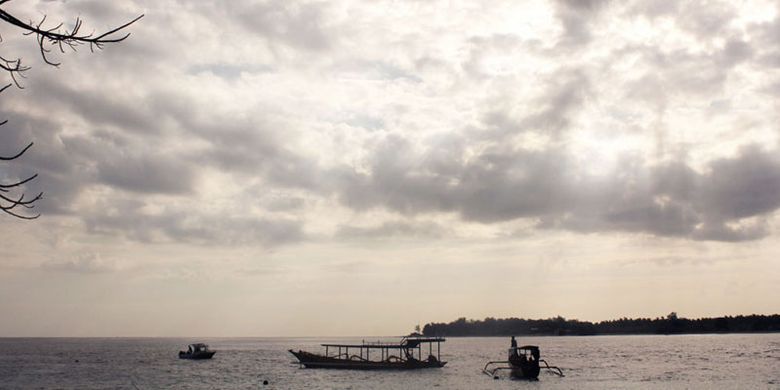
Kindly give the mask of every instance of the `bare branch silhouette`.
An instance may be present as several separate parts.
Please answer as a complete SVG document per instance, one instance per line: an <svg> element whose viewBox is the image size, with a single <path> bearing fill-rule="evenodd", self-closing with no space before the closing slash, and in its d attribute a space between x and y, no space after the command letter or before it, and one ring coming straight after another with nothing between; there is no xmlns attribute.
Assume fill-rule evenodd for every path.
<svg viewBox="0 0 780 390"><path fill-rule="evenodd" d="M143 14L120 26L100 34L82 32L83 22L81 18L76 17L72 29L65 28L63 23L59 23L51 27L44 27L48 16L44 15L39 22L24 22L4 9L0 8L0 20L24 30L24 35L35 35L41 55L45 63L56 67L61 64L50 59L49 54L52 48L58 49L61 53L65 53L65 49L69 48L74 51L80 46L88 45L91 51L102 49L105 44L121 42L129 37L130 33L119 35L128 27L142 18ZM17 77L23 77L23 73L31 68L22 64L21 59L9 59L0 55L0 67L10 73L13 81L18 87L22 88ZM0 7L6 3L11 0L0 0Z"/></svg>
<svg viewBox="0 0 780 390"><path fill-rule="evenodd" d="M34 208L34 203L43 198L43 193L38 193L34 198L25 199L25 194L13 195L11 193L18 189L23 189L26 184L37 178L38 174L33 174L32 176L8 183L0 183L0 210L12 216L23 219L37 219L41 214L27 215L17 213L14 209L18 207L26 209L30 209ZM20 157L33 146L32 142L14 156L0 156L0 160L5 161L9 161L14 160Z"/></svg>
<svg viewBox="0 0 780 390"><path fill-rule="evenodd" d="M121 42L131 34L122 31L143 17L143 14L124 24L101 34L89 33L82 32L83 22L81 18L77 17L72 28L67 29L62 22L50 27L46 26L46 14L37 22L24 22L1 7L11 0L0 0L0 20L23 30L23 35L34 35L38 44L41 57L46 64L57 67L61 64L52 60L50 54L53 48L63 53L69 48L74 51L80 46L88 45L91 51L102 49L105 44ZM26 219L37 219L41 214L31 215L23 211L35 208L34 203L43 198L42 192L31 198L26 197L24 190L26 184L37 178L38 174L8 183L0 182L0 210L5 213L17 218ZM25 77L24 73L31 68L22 64L21 58L10 59L0 54L0 69L7 71L10 75L12 82L0 88L0 94L13 85L23 89L19 79ZM13 156L0 156L0 161L11 161L20 158L34 145L31 141L27 146ZM0 126L5 125L8 121L2 120Z"/></svg>

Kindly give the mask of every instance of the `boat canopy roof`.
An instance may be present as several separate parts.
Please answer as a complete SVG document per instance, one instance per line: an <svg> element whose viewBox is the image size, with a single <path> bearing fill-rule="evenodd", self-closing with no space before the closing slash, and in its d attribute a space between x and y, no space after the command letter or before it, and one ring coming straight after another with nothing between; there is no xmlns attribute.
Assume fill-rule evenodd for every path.
<svg viewBox="0 0 780 390"><path fill-rule="evenodd" d="M329 347L365 348L368 349L400 349L415 348L422 343L434 343L447 341L443 338L439 337L411 337L407 338L403 338L400 343L384 342L364 342L361 344L321 344L322 346Z"/></svg>
<svg viewBox="0 0 780 390"><path fill-rule="evenodd" d="M202 343L192 343L194 344L189 344L189 347L192 347L193 349L198 348L207 348L208 346L206 344Z"/></svg>

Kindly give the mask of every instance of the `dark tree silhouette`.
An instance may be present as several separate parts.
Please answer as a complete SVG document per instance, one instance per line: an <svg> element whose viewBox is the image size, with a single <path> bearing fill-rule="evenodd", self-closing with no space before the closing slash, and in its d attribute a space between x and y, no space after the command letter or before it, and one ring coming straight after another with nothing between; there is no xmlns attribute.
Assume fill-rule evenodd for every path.
<svg viewBox="0 0 780 390"><path fill-rule="evenodd" d="M780 332L780 314L768 315L728 316L724 317L692 319L682 318L673 312L665 317L632 319L626 318L592 323L587 321L570 320L560 317L545 319L525 319L515 318L497 319L490 317L480 320L468 320L462 317L449 323L429 323L424 326L422 333L427 336L500 336L523 335L609 335L632 334L731 333L772 332Z"/></svg>
<svg viewBox="0 0 780 390"><path fill-rule="evenodd" d="M123 30L143 17L143 14L120 26L100 34L82 32L83 24L81 18L76 18L72 27L68 28L62 23L47 27L45 14L38 22L24 22L2 7L11 0L0 0L0 21L4 22L23 30L23 35L32 35L36 38L42 59L46 64L57 67L61 64L52 60L51 56L52 48L64 53L68 48L74 51L81 46L88 46L91 51L102 49L105 44L121 42L131 35ZM24 191L25 185L35 179L38 175L34 174L28 177L5 183L0 181L0 210L9 215L23 219L36 219L40 214L30 214L24 209L32 209L35 202L42 198L43 192L33 197L26 197ZM23 88L19 80L31 68L22 64L22 59L0 55L0 68L8 72L13 81L0 88L0 94L13 85ZM33 146L31 142L15 155L7 156L0 155L0 161L10 161L19 158ZM7 120L0 122L0 126L5 125Z"/></svg>

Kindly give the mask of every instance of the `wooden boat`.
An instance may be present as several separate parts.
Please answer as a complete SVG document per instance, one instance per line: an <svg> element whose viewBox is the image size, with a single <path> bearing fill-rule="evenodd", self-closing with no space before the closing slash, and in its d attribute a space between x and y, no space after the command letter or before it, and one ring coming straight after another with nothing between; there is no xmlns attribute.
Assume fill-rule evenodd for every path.
<svg viewBox="0 0 780 390"><path fill-rule="evenodd" d="M538 346L523 346L521 347L512 347L508 352L508 360L512 368L510 371L513 378L520 379L537 379L540 371L539 359L540 353Z"/></svg>
<svg viewBox="0 0 780 390"><path fill-rule="evenodd" d="M216 352L209 349L208 345L201 343L197 343L193 344L190 344L187 351L179 351L179 358L184 359L193 359L197 360L204 359L211 359Z"/></svg>
<svg viewBox="0 0 780 390"><path fill-rule="evenodd" d="M508 350L508 359L505 361L492 361L487 363L483 369L483 373L489 375L495 379L498 379L497 373L502 370L508 370L512 378L530 380L537 380L540 372L542 368L562 377L564 376L561 369L555 366L551 366L544 360L540 358L540 351L538 346L529 345L518 347L514 337L512 337L511 346Z"/></svg>
<svg viewBox="0 0 780 390"><path fill-rule="evenodd" d="M302 351L288 350L298 359L300 366L308 368L352 369L357 370L391 369L402 370L428 368L442 368L447 363L440 360L440 344L446 340L442 338L413 337L405 337L398 343L391 343L379 342L355 344L321 344L325 349L325 355ZM423 343L428 345L428 356L423 359ZM433 343L437 344L436 355L433 354Z"/></svg>

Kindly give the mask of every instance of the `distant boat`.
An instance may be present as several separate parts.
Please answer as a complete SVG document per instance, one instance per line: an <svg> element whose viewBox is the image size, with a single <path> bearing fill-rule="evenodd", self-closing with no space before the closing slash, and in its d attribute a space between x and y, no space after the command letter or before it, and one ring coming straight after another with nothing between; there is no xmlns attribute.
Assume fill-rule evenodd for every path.
<svg viewBox="0 0 780 390"><path fill-rule="evenodd" d="M508 361L492 361L487 363L483 369L484 373L498 380L497 373L502 370L508 370L511 376L516 379L537 380L541 369L544 368L557 375L562 377L564 376L561 369L555 366L551 366L544 360L540 358L540 352L539 347L530 345L518 347L515 340L512 336L511 346L508 350ZM540 366L541 362L545 366Z"/></svg>
<svg viewBox="0 0 780 390"><path fill-rule="evenodd" d="M211 359L216 352L209 349L208 345L201 343L197 343L193 344L190 344L187 351L179 351L179 358L184 359L193 359L197 360L202 359Z"/></svg>
<svg viewBox="0 0 780 390"><path fill-rule="evenodd" d="M325 355L302 351L289 350L299 361L300 365L307 368L349 369L358 370L389 369L402 370L428 368L442 368L447 363L440 360L440 343L446 340L442 338L414 337L404 337L400 343L385 343L381 342L356 344L321 344L325 349ZM423 343L428 345L428 356L423 359ZM432 347L435 342L437 346L435 355Z"/></svg>

